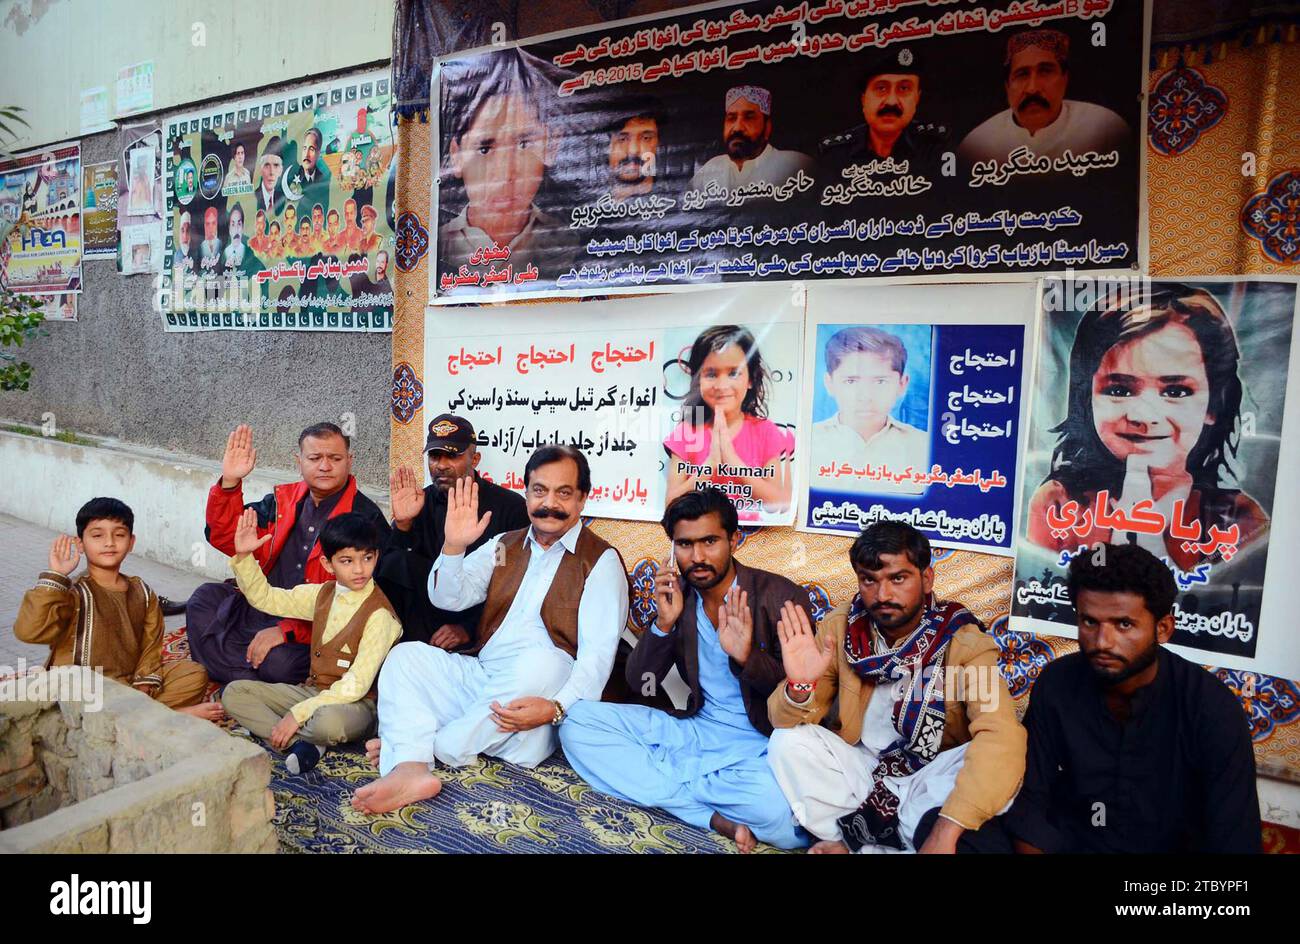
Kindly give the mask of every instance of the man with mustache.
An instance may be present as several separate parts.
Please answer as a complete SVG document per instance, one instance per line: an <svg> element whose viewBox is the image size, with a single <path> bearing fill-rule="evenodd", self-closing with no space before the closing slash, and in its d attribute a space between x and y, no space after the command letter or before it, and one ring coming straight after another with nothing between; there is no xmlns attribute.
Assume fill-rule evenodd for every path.
<svg viewBox="0 0 1300 944"><path fill-rule="evenodd" d="M1077 155L1092 151L1106 153L1131 146L1130 127L1117 113L1100 105L1065 98L1070 74L1070 38L1058 30L1043 28L1020 33L1009 37L1004 62L1004 85L1009 106L971 131L961 143L958 154L965 162L1004 161L1010 152L1023 146L1037 155L1058 158L1067 150Z"/></svg>
<svg viewBox="0 0 1300 944"><path fill-rule="evenodd" d="M820 142L820 152L841 170L851 165L892 157L898 162L930 162L947 148L947 128L933 123L916 123L915 119L922 96L921 65L918 53L906 46L896 51L892 50L879 54L863 74L858 86L860 108L865 122Z"/></svg>
<svg viewBox="0 0 1300 944"><path fill-rule="evenodd" d="M739 540L737 511L718 488L707 487L678 496L667 508L662 522L674 549L655 581L656 621L633 649L626 666L627 683L635 690L661 684L674 665L691 690L684 709L667 711L640 705L581 702L571 708L559 734L567 756L577 772L598 791L643 806L657 806L699 828L715 830L733 839L742 853L749 853L759 840L785 849L808 845L765 759L772 728L767 716L767 699L784 678L776 627L784 607L810 614L807 591L782 576L742 565L733 556Z"/></svg>
<svg viewBox="0 0 1300 944"><path fill-rule="evenodd" d="M526 502L522 496L484 479L476 470L480 460L474 427L467 419L451 414L440 414L429 423L425 452L431 483L421 489L414 471L402 466L390 476L390 499L394 524L375 575L398 614L403 630L401 641L426 643L448 650L461 649L474 640L483 609L481 604L459 612L441 609L431 602L427 587L433 563L444 543L448 498L457 481L467 478L477 484L481 511L492 513L487 528L467 549L470 553L500 534L529 526Z"/></svg>
<svg viewBox="0 0 1300 944"><path fill-rule="evenodd" d="M1175 632L1176 584L1168 566L1145 549L1129 544L1098 544L1072 559L1067 576L1068 593L1077 615L1079 652L1059 657L1044 668L1034 686L1025 720L1029 745L1024 785L1012 809L1001 819L1018 852L1119 853L1260 853L1261 831L1254 756L1248 722L1240 703L1218 677L1164 647ZM984 851L987 828L972 836L975 851Z"/></svg>
<svg viewBox="0 0 1300 944"><path fill-rule="evenodd" d="M555 751L557 727L577 702L601 699L628 614L628 580L619 552L583 525L581 515L592 486L586 457L572 446L546 445L535 451L524 467L525 496L532 526L495 537L467 555L465 550L482 536L494 514L480 514L480 486L472 477L459 478L449 494L441 554L431 568L428 585L431 602L442 609L459 611L483 604L475 645L468 654L454 654L424 643L401 643L388 654L379 683L379 738L367 743L367 756L378 763L382 778L356 791L352 806L362 813L379 814L435 797L442 785L431 769L436 759L449 766L467 766L481 753L533 768Z"/></svg>
<svg viewBox="0 0 1300 944"><path fill-rule="evenodd" d="M730 190L756 183L781 184L801 170L811 173L813 166L812 158L798 151L776 149L770 142L773 131L771 91L758 86L746 85L731 88L726 92L723 137L726 153L714 157L699 168L690 183L690 190L702 190L712 183Z"/></svg>
<svg viewBox="0 0 1300 944"><path fill-rule="evenodd" d="M819 840L812 853L911 851L951 854L965 832L977 830L1011 805L1023 777L1026 736L998 667L998 647L975 616L958 603L934 598L930 545L925 536L908 524L886 520L868 526L853 543L849 555L858 583L858 594L824 618L816 634L805 612L787 604L777 627L786 678L767 701L774 732L767 757L801 825ZM831 726L820 725L838 700L838 716ZM920 829L930 815L928 832Z"/></svg>
<svg viewBox="0 0 1300 944"><path fill-rule="evenodd" d="M660 142L660 111L649 102L622 116L610 126L607 162L611 180L611 194L615 200L623 201L632 197L649 194L654 189L658 172L657 154Z"/></svg>

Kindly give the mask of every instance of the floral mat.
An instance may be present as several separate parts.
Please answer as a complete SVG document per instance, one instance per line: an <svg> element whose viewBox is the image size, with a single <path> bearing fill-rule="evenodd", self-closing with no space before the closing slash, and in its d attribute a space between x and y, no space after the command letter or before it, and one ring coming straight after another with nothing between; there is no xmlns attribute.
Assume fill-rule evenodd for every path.
<svg viewBox="0 0 1300 944"><path fill-rule="evenodd" d="M734 843L718 834L691 827L660 811L642 809L591 790L558 753L533 771L488 757L461 769L438 768L444 786L438 797L379 817L354 811L351 805L352 792L378 777L359 749L352 747L328 752L314 771L298 777L286 771L282 754L273 752L272 790L275 798L275 825L283 851L323 853L408 852L469 853L735 853ZM761 844L756 851L772 853L780 851Z"/></svg>
<svg viewBox="0 0 1300 944"><path fill-rule="evenodd" d="M444 785L439 797L379 817L358 813L351 806L352 792L378 777L359 746L346 746L327 753L315 770L304 776L290 775L283 764L284 755L273 751L272 791L275 799L275 824L283 852L602 853L735 853L735 844L718 834L692 827L658 810L641 808L593 791L576 774L559 751L533 771L494 758L480 758L475 764L459 769L438 768ZM990 629L1001 646L1003 672L1020 707L1027 699L1028 687L1042 665L1062 652L1021 650L1022 636L1007 632L999 620ZM1262 843L1266 853L1300 854L1300 830L1265 822ZM184 628L168 631L164 643L164 660L189 657ZM1064 652L1074 648L1071 640L1051 640ZM774 853L781 851L760 843L757 852ZM257 740L240 727L231 733ZM217 686L211 685L208 698L216 697Z"/></svg>

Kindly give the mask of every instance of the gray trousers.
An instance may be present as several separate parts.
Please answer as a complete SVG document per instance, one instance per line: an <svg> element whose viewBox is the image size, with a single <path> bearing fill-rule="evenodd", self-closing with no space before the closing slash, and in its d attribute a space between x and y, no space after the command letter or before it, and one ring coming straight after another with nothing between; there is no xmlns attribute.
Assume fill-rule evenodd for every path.
<svg viewBox="0 0 1300 944"><path fill-rule="evenodd" d="M222 704L227 714L259 738L268 739L273 728L295 705L319 694L320 689L311 686L244 680L236 680L226 686L222 696ZM363 698L351 703L328 705L318 708L296 734L290 744L301 739L318 746L326 747L359 740L372 736L377 729L377 709L375 700Z"/></svg>

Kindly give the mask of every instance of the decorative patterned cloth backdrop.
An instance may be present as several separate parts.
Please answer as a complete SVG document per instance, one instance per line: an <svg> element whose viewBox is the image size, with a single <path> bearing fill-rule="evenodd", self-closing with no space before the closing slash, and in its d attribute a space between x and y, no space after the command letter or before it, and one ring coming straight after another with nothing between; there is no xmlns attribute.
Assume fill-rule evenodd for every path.
<svg viewBox="0 0 1300 944"><path fill-rule="evenodd" d="M1300 44L1295 41L1298 10L1279 14L1279 5L1236 0L1161 0L1157 2L1151 72L1148 171L1151 276L1300 274ZM419 465L424 437L422 425L424 330L428 290L428 221L431 178L427 67L436 55L485 42L493 23L503 22L512 38L520 28L518 4L399 0L394 55L395 84L403 107L398 162L398 191L405 237L395 279L397 302L394 328L391 464ZM987 624L1001 646L1003 672L1022 707L1034 679L1050 659L1076 648L1072 639L1018 635L1005 629L1012 575L1009 559L969 552L943 552L935 565L939 595L961 600ZM853 593L853 578L846 564L847 539L780 528L747 533L738 556L748 564L785 573L808 588L820 616ZM1300 686L1288 680L1220 669L1215 671L1238 695L1250 719L1260 772L1300 781ZM639 630L652 618L649 586L669 547L658 525L601 519L592 528L621 548L633 581L632 625ZM611 18L596 6L572 1L545 28L557 29ZM626 16L666 9L672 4L610 4Z"/></svg>

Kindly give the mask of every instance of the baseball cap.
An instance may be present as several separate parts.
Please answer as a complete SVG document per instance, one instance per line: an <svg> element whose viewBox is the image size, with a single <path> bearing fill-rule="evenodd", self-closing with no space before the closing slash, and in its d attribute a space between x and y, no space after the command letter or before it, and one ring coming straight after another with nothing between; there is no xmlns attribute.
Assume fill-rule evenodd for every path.
<svg viewBox="0 0 1300 944"><path fill-rule="evenodd" d="M476 444L476 436L472 424L467 420L453 414L444 413L434 418L428 425L428 437L424 449L425 453L436 450L461 455Z"/></svg>

